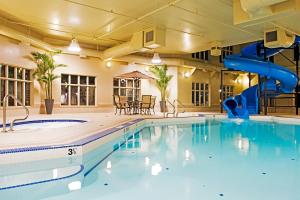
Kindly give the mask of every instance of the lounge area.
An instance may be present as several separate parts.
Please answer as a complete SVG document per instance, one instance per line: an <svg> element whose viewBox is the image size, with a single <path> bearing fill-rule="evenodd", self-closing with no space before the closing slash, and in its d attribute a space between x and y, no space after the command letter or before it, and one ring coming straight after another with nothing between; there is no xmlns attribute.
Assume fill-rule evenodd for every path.
<svg viewBox="0 0 300 200"><path fill-rule="evenodd" d="M142 96L141 100L135 99L137 100L127 100L129 99L125 96L114 95L113 97L114 99L115 111L116 109L115 114L117 114L119 110L119 114L121 114L123 109L125 115L126 114L146 114L148 115L155 114L155 110L154 112L156 100L156 96L148 95L142 95Z"/></svg>

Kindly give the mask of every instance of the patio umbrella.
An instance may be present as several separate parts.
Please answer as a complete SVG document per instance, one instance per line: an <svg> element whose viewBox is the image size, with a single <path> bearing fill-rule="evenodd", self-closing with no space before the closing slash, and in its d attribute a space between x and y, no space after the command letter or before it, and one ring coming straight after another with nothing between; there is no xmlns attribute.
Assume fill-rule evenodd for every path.
<svg viewBox="0 0 300 200"><path fill-rule="evenodd" d="M116 76L122 78L126 78L141 79L154 79L154 78L143 73L139 71L132 71L132 72L121 74L123 75Z"/></svg>
<svg viewBox="0 0 300 200"><path fill-rule="evenodd" d="M134 80L147 79L154 79L154 78L145 74L141 72L136 70L137 71L134 71L122 74L116 77L123 78L133 78ZM135 99L137 99L137 89L135 86Z"/></svg>

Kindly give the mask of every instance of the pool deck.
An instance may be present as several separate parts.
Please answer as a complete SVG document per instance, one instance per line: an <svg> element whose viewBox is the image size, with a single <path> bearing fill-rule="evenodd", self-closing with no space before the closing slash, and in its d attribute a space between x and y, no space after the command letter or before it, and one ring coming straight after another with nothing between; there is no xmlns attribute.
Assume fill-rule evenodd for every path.
<svg viewBox="0 0 300 200"><path fill-rule="evenodd" d="M140 116L122 115L115 115L111 113L81 113L79 114L64 114L42 115L34 115L30 116L28 120L53 119L75 119L86 120L86 123L78 124L73 125L69 127L53 128L36 130L31 132L29 131L16 131L3 133L0 133L0 149L6 149L37 146L56 145L70 143L75 140L87 137L95 133L96 132L104 130L135 119Z"/></svg>
<svg viewBox="0 0 300 200"><path fill-rule="evenodd" d="M78 140L82 139L95 134L99 132L107 130L120 125L137 119L154 118L163 118L163 114L159 113L155 115L114 115L114 113L74 113L72 114L64 114L42 115L33 115L29 117L26 121L30 120L61 119L67 119L86 120L86 123L78 124L73 125L69 127L65 127L45 129L27 130L18 130L11 132L10 131L5 133L0 132L0 150L7 149L52 145L59 145L71 143ZM185 117L192 116L196 116L200 113L185 113L180 115ZM10 122L11 118L6 121Z"/></svg>

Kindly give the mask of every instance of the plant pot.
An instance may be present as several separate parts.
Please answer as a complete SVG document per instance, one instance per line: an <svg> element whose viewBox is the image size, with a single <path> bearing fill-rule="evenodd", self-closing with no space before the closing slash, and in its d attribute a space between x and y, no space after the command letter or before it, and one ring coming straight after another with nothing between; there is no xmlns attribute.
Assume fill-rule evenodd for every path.
<svg viewBox="0 0 300 200"><path fill-rule="evenodd" d="M160 101L160 111L163 112L168 112L167 105L166 106L166 101Z"/></svg>
<svg viewBox="0 0 300 200"><path fill-rule="evenodd" d="M54 101L53 99L45 99L45 103L46 111L47 114L52 114L53 109Z"/></svg>

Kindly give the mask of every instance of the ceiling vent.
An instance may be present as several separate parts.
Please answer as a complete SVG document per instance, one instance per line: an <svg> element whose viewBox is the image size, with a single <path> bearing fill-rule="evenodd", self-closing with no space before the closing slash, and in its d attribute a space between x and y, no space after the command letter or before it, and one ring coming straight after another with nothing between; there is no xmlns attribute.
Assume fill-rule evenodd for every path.
<svg viewBox="0 0 300 200"><path fill-rule="evenodd" d="M152 27L154 28L151 28L144 30L144 47L154 49L163 46L165 46L165 30L157 27Z"/></svg>
<svg viewBox="0 0 300 200"><path fill-rule="evenodd" d="M210 54L213 56L220 56L221 54L221 47L215 46L216 47L212 47L210 51Z"/></svg>
<svg viewBox="0 0 300 200"><path fill-rule="evenodd" d="M101 58L105 60L108 59L115 58L127 55L138 52L142 52L146 51L150 49L154 49L160 47L165 46L165 30L160 28L154 27L138 32L134 33L130 41L121 44L107 49L102 54Z"/></svg>
<svg viewBox="0 0 300 200"><path fill-rule="evenodd" d="M289 47L293 44L295 39L295 36L296 35L287 33L286 31L280 28L273 28L275 29L268 30L264 32L264 46L270 48L274 48L285 47L285 48Z"/></svg>
<svg viewBox="0 0 300 200"><path fill-rule="evenodd" d="M213 41L215 42L211 42L211 46L210 53L212 56L220 56L222 52L221 47L221 42L219 41Z"/></svg>

